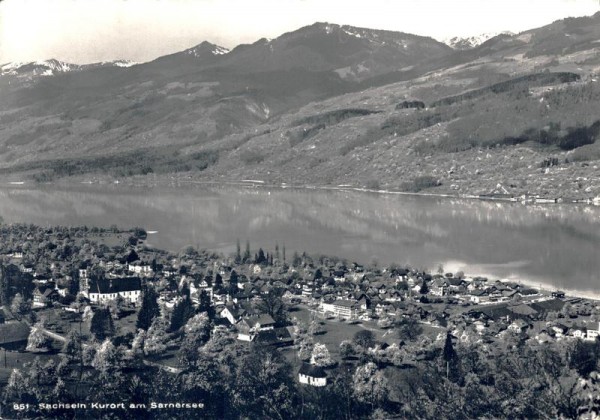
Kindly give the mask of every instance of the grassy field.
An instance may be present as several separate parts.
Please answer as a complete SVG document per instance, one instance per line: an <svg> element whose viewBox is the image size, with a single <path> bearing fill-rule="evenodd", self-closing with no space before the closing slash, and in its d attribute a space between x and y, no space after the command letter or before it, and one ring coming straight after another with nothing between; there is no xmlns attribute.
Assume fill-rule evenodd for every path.
<svg viewBox="0 0 600 420"><path fill-rule="evenodd" d="M375 339L391 343L398 340L391 330L383 330L377 327L375 323L371 321L367 322L363 321L355 324L335 319L323 319L316 316L314 317L323 324L324 333L315 336L313 341L321 343L326 345L332 357L339 360L339 344L344 340L351 340L358 331L369 330L375 334ZM292 311L291 315L308 324L313 316L311 310L304 306L297 306L296 310Z"/></svg>
<svg viewBox="0 0 600 420"><path fill-rule="evenodd" d="M127 333L131 333L135 334L137 330L136 328L137 316L137 311L132 311L132 312L120 319L115 321L115 326L117 330L117 334L122 335L126 335Z"/></svg>

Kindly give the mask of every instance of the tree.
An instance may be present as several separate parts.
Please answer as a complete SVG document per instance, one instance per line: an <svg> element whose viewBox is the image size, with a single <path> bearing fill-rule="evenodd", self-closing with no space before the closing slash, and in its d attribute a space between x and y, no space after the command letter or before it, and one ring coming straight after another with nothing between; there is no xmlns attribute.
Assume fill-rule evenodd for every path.
<svg viewBox="0 0 600 420"><path fill-rule="evenodd" d="M8 281L7 277L5 273L5 268L4 266L0 264L0 305L5 306L9 304L9 288Z"/></svg>
<svg viewBox="0 0 600 420"><path fill-rule="evenodd" d="M597 342L588 342L580 340L575 340L575 342L570 353L569 363L569 367L576 370L583 377L587 377L591 372L595 370L599 357L599 347Z"/></svg>
<svg viewBox="0 0 600 420"><path fill-rule="evenodd" d="M302 263L302 260L298 252L294 252L292 261L292 265L294 268L298 268Z"/></svg>
<svg viewBox="0 0 600 420"><path fill-rule="evenodd" d="M214 319L215 315L214 307L212 306L209 294L206 290L202 290L200 293L199 297L199 301L198 312L203 313L201 312L206 312L207 314L209 319Z"/></svg>
<svg viewBox="0 0 600 420"><path fill-rule="evenodd" d="M132 342L131 347L131 348L133 355L139 355L143 354L144 344L145 341L147 336L147 332L146 331L142 329L138 329L136 334Z"/></svg>
<svg viewBox="0 0 600 420"><path fill-rule="evenodd" d="M153 320L160 315L160 309L157 300L158 296L155 290L151 287L146 286L142 292L142 304L139 312L137 321L136 328L140 328L144 330L148 330L152 324Z"/></svg>
<svg viewBox="0 0 600 420"><path fill-rule="evenodd" d="M400 320L397 325L398 337L402 340L414 341L422 334L423 328L414 318L410 317L405 317Z"/></svg>
<svg viewBox="0 0 600 420"><path fill-rule="evenodd" d="M316 319L312 319L309 324L307 332L311 335L319 335L324 333L325 331L322 325L321 326L321 322Z"/></svg>
<svg viewBox="0 0 600 420"><path fill-rule="evenodd" d="M205 404L202 411L203 417L210 418L225 418L224 411L224 401L225 401L223 376L219 369L219 364L209 356L202 354L196 354L193 365L185 372L180 376L180 382L179 397L187 400L192 399Z"/></svg>
<svg viewBox="0 0 600 420"><path fill-rule="evenodd" d="M129 264L139 260L139 256L135 250L133 249L132 249L126 258L126 262ZM137 244L137 240L136 238L136 242Z"/></svg>
<svg viewBox="0 0 600 420"><path fill-rule="evenodd" d="M115 319L119 319L122 315L123 317L123 312L125 305L125 301L121 295L117 295L116 299L111 299L108 303L108 309L110 310L111 316Z"/></svg>
<svg viewBox="0 0 600 420"><path fill-rule="evenodd" d="M168 322L167 320L161 317L156 317L153 321L151 327L148 329L144 343L144 353L149 356L163 353L166 349L166 344L168 340L167 334Z"/></svg>
<svg viewBox="0 0 600 420"><path fill-rule="evenodd" d="M242 260L245 263L249 262L251 257L250 246L250 245L249 241L246 241L246 245L244 253Z"/></svg>
<svg viewBox="0 0 600 420"><path fill-rule="evenodd" d="M392 321L388 316L384 316L379 319L377 323L378 327L384 329L390 328L392 325Z"/></svg>
<svg viewBox="0 0 600 420"><path fill-rule="evenodd" d="M350 357L354 355L354 348L351 341L347 340L343 340L340 344L340 350L339 348L340 355L342 359L347 359Z"/></svg>
<svg viewBox="0 0 600 420"><path fill-rule="evenodd" d="M62 353L66 356L66 359L70 362L80 361L82 357L82 351L83 349L81 336L75 331L70 331L66 338L65 342L62 349Z"/></svg>
<svg viewBox="0 0 600 420"><path fill-rule="evenodd" d="M396 366L401 366L404 362L408 355L405 349L399 347L397 343L394 343L386 349L386 355L389 362Z"/></svg>
<svg viewBox="0 0 600 420"><path fill-rule="evenodd" d="M94 336L97 340L102 341L109 337L112 337L115 333L115 328L111 314L109 308L100 308L94 312L94 314L91 320L90 331Z"/></svg>
<svg viewBox="0 0 600 420"><path fill-rule="evenodd" d="M372 331L368 330L360 330L354 334L353 340L354 344L361 347L365 350L369 348L374 346L375 342L375 337Z"/></svg>
<svg viewBox="0 0 600 420"><path fill-rule="evenodd" d="M184 328L185 336L180 346L178 353L178 359L182 367L190 368L198 358L198 354L199 348L209 340L211 329L211 323L206 312L197 314L190 318ZM213 342L213 346L217 347L217 343Z"/></svg>
<svg viewBox="0 0 600 420"><path fill-rule="evenodd" d="M426 280L423 280L420 288L419 291L420 294L425 295L429 293L429 287Z"/></svg>
<svg viewBox="0 0 600 420"><path fill-rule="evenodd" d="M215 276L215 280L214 283L215 287L219 288L223 286L223 281L222 277L218 272Z"/></svg>
<svg viewBox="0 0 600 420"><path fill-rule="evenodd" d="M267 260L265 256L265 254L262 248L259 248L258 254L256 255L255 259L255 263L258 264L265 264L266 261L267 263Z"/></svg>
<svg viewBox="0 0 600 420"><path fill-rule="evenodd" d="M70 393L68 391L65 383L63 379L59 377L51 393L53 400L63 402L68 402L70 397Z"/></svg>
<svg viewBox="0 0 600 420"><path fill-rule="evenodd" d="M210 339L202 346L201 350L202 352L213 356L219 358L221 354L229 348L235 341L231 336L229 332L221 329L214 329L210 335Z"/></svg>
<svg viewBox="0 0 600 420"><path fill-rule="evenodd" d="M442 353L443 359L446 363L446 379L449 379L450 372L450 368L451 364L454 366L456 359L457 355L455 350L454 350L451 333L448 330L446 337L444 348ZM455 371L455 369L452 370Z"/></svg>
<svg viewBox="0 0 600 420"><path fill-rule="evenodd" d="M241 240L237 239L236 244L236 250L235 261L238 265L242 260L241 251L240 241Z"/></svg>
<svg viewBox="0 0 600 420"><path fill-rule="evenodd" d="M171 317L169 332L178 331L194 314L194 308L189 298L180 299L174 307Z"/></svg>
<svg viewBox="0 0 600 420"><path fill-rule="evenodd" d="M313 344L312 339L306 339L301 341L298 348L298 352L297 354L299 359L303 361L308 361L311 357L312 356Z"/></svg>
<svg viewBox="0 0 600 420"><path fill-rule="evenodd" d="M232 391L232 399L236 410L242 417L253 418L272 418L281 420L298 417L295 409L294 398L296 394L294 381L291 375L292 369L279 353L262 349L257 349L241 357L237 365Z"/></svg>
<svg viewBox="0 0 600 420"><path fill-rule="evenodd" d="M329 367L335 364L331 357L328 349L325 344L316 343L313 347L311 354L310 363L318 366L325 367Z"/></svg>
<svg viewBox="0 0 600 420"><path fill-rule="evenodd" d="M383 402L387 393L388 386L387 381L382 372L378 370L376 364L369 362L362 366L358 366L353 376L353 392L358 401L370 405L372 410Z"/></svg>
<svg viewBox="0 0 600 420"><path fill-rule="evenodd" d="M51 344L51 339L43 332L43 324L39 323L33 326L29 335L26 350L30 352L45 352L49 351Z"/></svg>
<svg viewBox="0 0 600 420"><path fill-rule="evenodd" d="M288 313L286 304L283 301L281 297L282 292L275 290L271 290L271 292L266 295L263 295L261 301L257 304L257 308L263 312L269 314L275 321L278 326L283 326L287 324L288 320Z"/></svg>
<svg viewBox="0 0 600 420"><path fill-rule="evenodd" d="M99 348L99 343L95 342L93 342L83 347L82 356L82 361L85 366L91 366L91 364Z"/></svg>
<svg viewBox="0 0 600 420"><path fill-rule="evenodd" d="M238 284L238 275L236 271L232 270L230 275L229 284L229 294L232 296L236 295L239 291Z"/></svg>
<svg viewBox="0 0 600 420"><path fill-rule="evenodd" d="M31 309L31 302L25 301L20 293L17 293L13 299L10 308L11 312L19 319L23 316L27 314Z"/></svg>
<svg viewBox="0 0 600 420"><path fill-rule="evenodd" d="M33 404L38 402L35 394L32 390L35 384L31 384L27 377L18 369L13 369L8 380L8 384L4 390L4 397L5 401L17 401L20 403L28 403Z"/></svg>
<svg viewBox="0 0 600 420"><path fill-rule="evenodd" d="M111 373L120 368L121 361L117 350L110 340L106 339L101 345L94 357L92 361L92 367L93 367L103 373Z"/></svg>

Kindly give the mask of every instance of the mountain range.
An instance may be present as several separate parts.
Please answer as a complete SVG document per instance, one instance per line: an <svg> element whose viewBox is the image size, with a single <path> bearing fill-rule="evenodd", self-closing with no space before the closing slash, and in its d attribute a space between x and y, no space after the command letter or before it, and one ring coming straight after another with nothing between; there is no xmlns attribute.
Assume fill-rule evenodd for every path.
<svg viewBox="0 0 600 420"><path fill-rule="evenodd" d="M600 194L597 171L600 97L597 78L600 68L600 13L590 17L570 18L517 34L503 33L486 39L454 40L448 45L428 37L320 22L277 37L227 49L209 42L142 64L120 61L77 66L55 60L0 66L0 172L9 179L33 178L39 182L97 177L102 179L180 177L205 180L261 179L265 182L364 186L411 191L426 190L457 193L489 193L497 190L545 195L592 196Z"/></svg>

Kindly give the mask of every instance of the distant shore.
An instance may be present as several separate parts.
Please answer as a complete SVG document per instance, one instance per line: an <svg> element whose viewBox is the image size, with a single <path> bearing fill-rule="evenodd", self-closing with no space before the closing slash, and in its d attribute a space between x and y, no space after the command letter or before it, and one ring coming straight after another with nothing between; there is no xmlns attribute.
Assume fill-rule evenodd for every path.
<svg viewBox="0 0 600 420"><path fill-rule="evenodd" d="M109 185L133 187L174 187L188 185L207 185L271 188L290 189L315 190L350 191L388 195L399 195L473 200L494 201L512 203L543 205L562 204L590 206L600 206L600 197L593 197L565 199L558 196L554 198L542 197L533 195L483 194L438 192L406 191L391 189L377 189L358 186L350 184L329 185L311 184L291 184L283 182L273 183L256 179L232 180L203 180L184 178L169 178L162 176L151 180L147 178L126 178L122 180L108 179L60 179L54 182L46 183L36 183L32 181L7 181L5 185L9 187L33 187L47 185L67 186L84 185Z"/></svg>

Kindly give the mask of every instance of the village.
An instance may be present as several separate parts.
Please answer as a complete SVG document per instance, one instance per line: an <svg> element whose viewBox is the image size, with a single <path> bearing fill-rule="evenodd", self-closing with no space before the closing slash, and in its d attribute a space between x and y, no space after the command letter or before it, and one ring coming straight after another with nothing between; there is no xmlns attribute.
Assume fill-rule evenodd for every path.
<svg viewBox="0 0 600 420"><path fill-rule="evenodd" d="M32 363L60 364L70 353L75 338L79 341L80 365L103 371L100 355L110 350L122 369L134 360L175 376L187 372L205 350L217 353L233 347L241 355L259 348L278 353L291 368L296 386L327 390L339 381L340 370L354 370L354 386L362 369L371 369L369 383L379 377L390 392L389 400L373 394L363 396L355 389L358 401L385 411L403 406L401 385L394 385L395 377L433 362L453 349L476 348L483 358L500 359L514 348L559 348L589 343L596 346L600 332L600 304L594 300L566 296L563 291L545 292L517 283L445 272L441 266L436 274L398 265L386 267L368 266L338 258L295 253L291 257L276 243L272 250L251 250L249 241L229 256L187 247L176 253L145 247L146 232L142 229L50 228L22 225L2 225L1 231L0 324L0 380L6 388L14 387L15 377L30 369ZM585 377L587 387L598 385L594 379ZM446 364L446 380L451 377Z"/></svg>

